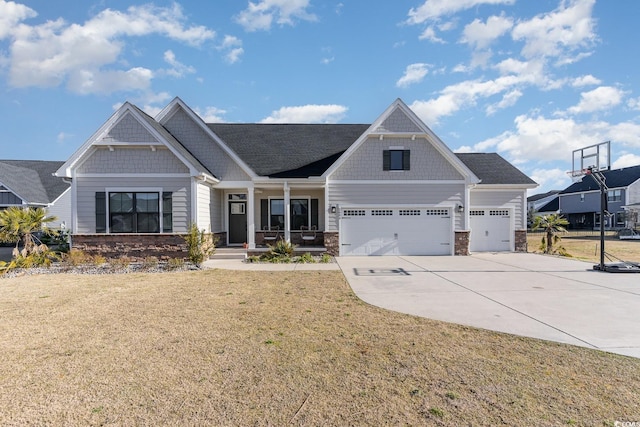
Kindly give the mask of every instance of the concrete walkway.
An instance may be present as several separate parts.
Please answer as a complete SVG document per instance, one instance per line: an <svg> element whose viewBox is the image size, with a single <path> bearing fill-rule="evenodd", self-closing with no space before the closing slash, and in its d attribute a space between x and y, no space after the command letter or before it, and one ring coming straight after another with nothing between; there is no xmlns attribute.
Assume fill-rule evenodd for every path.
<svg viewBox="0 0 640 427"><path fill-rule="evenodd" d="M211 260L204 263L207 268L264 271L341 270L358 297L369 304L408 314L507 333L592 348L640 358L640 274L615 274L592 271L593 264L570 259L523 253L480 253L464 257L433 256L339 257L331 264L250 264L237 260Z"/></svg>
<svg viewBox="0 0 640 427"><path fill-rule="evenodd" d="M338 263L357 296L370 304L396 311L434 319L530 337L587 347L640 358L640 274L616 274L593 271L591 263L541 255L521 253L483 253L465 257L339 257Z"/></svg>

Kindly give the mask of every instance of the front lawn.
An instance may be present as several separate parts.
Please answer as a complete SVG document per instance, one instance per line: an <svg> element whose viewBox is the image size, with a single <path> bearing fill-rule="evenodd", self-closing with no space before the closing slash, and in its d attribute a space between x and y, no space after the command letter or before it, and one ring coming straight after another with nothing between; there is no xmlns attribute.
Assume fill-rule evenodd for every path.
<svg viewBox="0 0 640 427"><path fill-rule="evenodd" d="M367 305L354 296L340 272L248 272L217 270L179 273L111 275L43 275L0 279L0 425L209 425L224 426L257 425L471 425L475 426L516 425L614 425L615 421L640 421L640 360L577 347L512 336L399 314Z"/></svg>

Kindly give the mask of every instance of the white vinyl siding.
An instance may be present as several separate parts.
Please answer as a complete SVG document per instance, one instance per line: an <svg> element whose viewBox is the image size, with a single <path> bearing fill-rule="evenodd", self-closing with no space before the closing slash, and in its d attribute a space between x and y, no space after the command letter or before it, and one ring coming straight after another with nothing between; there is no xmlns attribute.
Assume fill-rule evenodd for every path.
<svg viewBox="0 0 640 427"><path fill-rule="evenodd" d="M172 198L173 232L178 233L186 232L190 221L189 208L191 204L190 190L191 186L191 178L187 177L181 178L170 178L148 177L143 175L134 177L84 177L77 182L77 195L76 199L77 209L77 228L75 232L79 234L90 234L96 232L95 212L95 192L105 192L107 188L162 188L162 192L172 192Z"/></svg>
<svg viewBox="0 0 640 427"><path fill-rule="evenodd" d="M406 206L418 205L423 206L433 206L450 207L460 204L464 205L464 193L465 187L464 183L456 184L433 184L429 183L401 184L368 184L330 183L328 187L329 195L329 206L377 206L383 204L387 206L393 205ZM327 230L338 231L338 213L328 215ZM456 214L454 225L455 229L462 229L462 215Z"/></svg>
<svg viewBox="0 0 640 427"><path fill-rule="evenodd" d="M56 220L47 224L49 228L60 229L63 222L68 230L71 228L72 209L71 206L71 190L70 188L63 193L58 198L51 206L47 207L47 214L51 216L55 216Z"/></svg>
<svg viewBox="0 0 640 427"><path fill-rule="evenodd" d="M223 196L223 192L220 190L212 189L211 192L210 206L211 228L211 232L219 232L224 231L223 221L224 215Z"/></svg>
<svg viewBox="0 0 640 427"><path fill-rule="evenodd" d="M211 190L208 186L201 184L197 184L197 223L198 229L203 230L210 232L211 230L210 202L211 202L210 194Z"/></svg>

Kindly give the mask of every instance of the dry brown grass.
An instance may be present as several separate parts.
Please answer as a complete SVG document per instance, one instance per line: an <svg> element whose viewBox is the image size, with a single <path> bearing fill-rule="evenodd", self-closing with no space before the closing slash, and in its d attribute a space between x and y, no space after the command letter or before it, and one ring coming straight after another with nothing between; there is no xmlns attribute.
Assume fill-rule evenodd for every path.
<svg viewBox="0 0 640 427"><path fill-rule="evenodd" d="M586 237L569 233L561 236L560 246L564 247L568 254L572 257L582 260L598 263L600 262L600 239L599 235ZM611 259L605 259L606 262L614 262L618 259L627 261L640 262L640 240L621 240L615 237L607 236L605 240L605 253L612 255ZM528 248L529 252L542 252L539 248L542 235L538 233L530 233L528 236Z"/></svg>
<svg viewBox="0 0 640 427"><path fill-rule="evenodd" d="M640 421L640 360L586 349L485 331L399 314L368 306L354 296L340 272L203 272L99 276L67 275L29 276L0 280L0 425L229 425L460 425L491 426L612 425L616 421Z"/></svg>

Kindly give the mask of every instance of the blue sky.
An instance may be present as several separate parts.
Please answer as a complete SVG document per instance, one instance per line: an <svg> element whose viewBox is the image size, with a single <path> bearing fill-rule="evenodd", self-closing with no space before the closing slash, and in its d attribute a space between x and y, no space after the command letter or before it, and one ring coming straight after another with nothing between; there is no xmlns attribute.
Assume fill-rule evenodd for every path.
<svg viewBox="0 0 640 427"><path fill-rule="evenodd" d="M294 0L139 1L0 0L0 67L1 159L65 160L125 101L131 101L153 116L177 95L209 122L235 122L371 123L397 98L402 98L453 151L497 152L541 184L533 193L567 187L572 150L611 139L611 164L616 168L640 164L640 77L635 33L640 15L640 2L593 0L413 0L374 2L367 0Z"/></svg>

